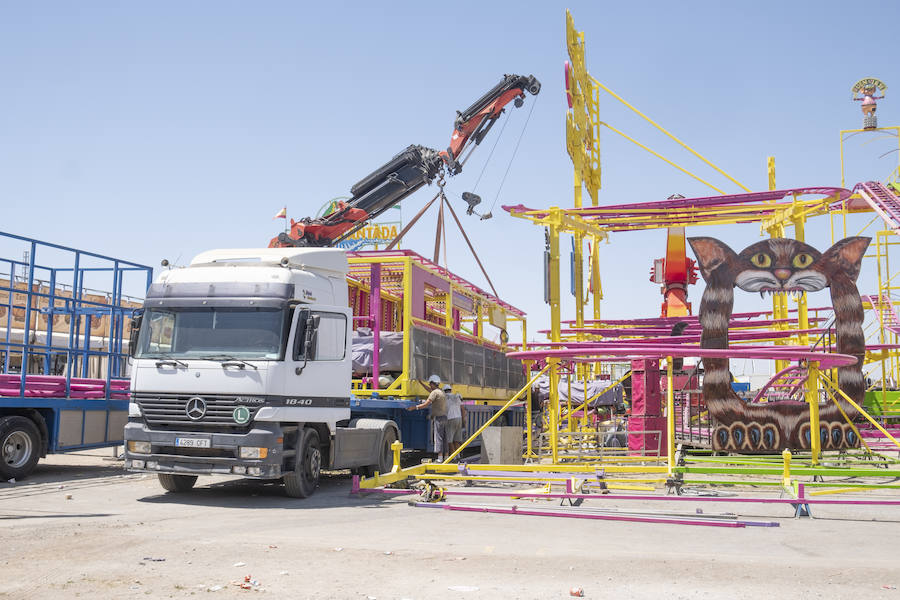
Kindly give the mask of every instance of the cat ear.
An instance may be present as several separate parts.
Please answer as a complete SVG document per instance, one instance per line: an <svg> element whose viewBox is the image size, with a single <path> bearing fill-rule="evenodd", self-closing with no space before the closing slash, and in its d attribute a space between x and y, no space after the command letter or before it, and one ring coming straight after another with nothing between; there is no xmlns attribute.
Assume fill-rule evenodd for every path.
<svg viewBox="0 0 900 600"><path fill-rule="evenodd" d="M701 273L704 279L708 281L713 272L732 261L738 260L737 254L726 244L714 238L706 237L693 237L688 240L697 258Z"/></svg>
<svg viewBox="0 0 900 600"><path fill-rule="evenodd" d="M871 241L870 237L848 237L837 242L830 248L824 252L820 260L824 267L830 271L828 275L843 274L852 281L856 281L860 271L861 261Z"/></svg>

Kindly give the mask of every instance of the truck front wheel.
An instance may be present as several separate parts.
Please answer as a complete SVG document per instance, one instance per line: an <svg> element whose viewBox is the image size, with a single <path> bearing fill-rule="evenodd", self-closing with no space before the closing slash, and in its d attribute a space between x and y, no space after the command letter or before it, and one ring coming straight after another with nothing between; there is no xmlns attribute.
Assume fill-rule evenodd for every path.
<svg viewBox="0 0 900 600"><path fill-rule="evenodd" d="M190 491L194 486L198 478L197 476L182 475L162 473L159 473L158 476L161 486L166 490L170 492L182 493Z"/></svg>
<svg viewBox="0 0 900 600"><path fill-rule="evenodd" d="M321 452L318 433L314 429L305 428L302 433L297 448L296 463L293 471L285 474L284 479L285 490L288 496L296 498L306 498L313 494L318 484L321 467Z"/></svg>
<svg viewBox="0 0 900 600"><path fill-rule="evenodd" d="M5 480L23 477L29 474L38 462L40 449L40 433L35 423L26 417L18 416L7 416L0 419L0 478Z"/></svg>

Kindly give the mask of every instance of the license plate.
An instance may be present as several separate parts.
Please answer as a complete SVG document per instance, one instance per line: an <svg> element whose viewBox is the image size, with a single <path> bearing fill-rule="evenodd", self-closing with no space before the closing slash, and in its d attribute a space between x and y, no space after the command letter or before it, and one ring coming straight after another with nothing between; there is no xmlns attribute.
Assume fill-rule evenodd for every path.
<svg viewBox="0 0 900 600"><path fill-rule="evenodd" d="M211 448L211 440L206 438L191 438L177 437L175 440L176 447L199 448Z"/></svg>

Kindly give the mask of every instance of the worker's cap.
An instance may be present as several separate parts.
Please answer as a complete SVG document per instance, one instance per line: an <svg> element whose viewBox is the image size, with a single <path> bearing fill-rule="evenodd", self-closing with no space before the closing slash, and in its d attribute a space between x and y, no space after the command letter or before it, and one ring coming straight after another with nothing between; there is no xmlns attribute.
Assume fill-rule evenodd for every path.
<svg viewBox="0 0 900 600"><path fill-rule="evenodd" d="M452 390L452 389L451 385L447 384L444 384L442 388L444 392L451 392Z"/></svg>
<svg viewBox="0 0 900 600"><path fill-rule="evenodd" d="M442 382L441 381L440 377L436 374L431 374L433 375L429 376L428 381L429 383L433 383L438 385Z"/></svg>

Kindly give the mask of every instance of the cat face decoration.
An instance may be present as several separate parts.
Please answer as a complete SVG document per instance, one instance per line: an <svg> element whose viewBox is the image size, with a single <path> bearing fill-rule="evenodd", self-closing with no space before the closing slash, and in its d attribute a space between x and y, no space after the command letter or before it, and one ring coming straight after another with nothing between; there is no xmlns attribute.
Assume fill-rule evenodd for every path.
<svg viewBox="0 0 900 600"><path fill-rule="evenodd" d="M804 243L786 238L776 238L758 242L737 253L726 244L714 238L698 237L688 239L696 256L706 287L701 302L699 319L702 328L701 348L728 348L728 324L732 313L734 288L765 295L814 292L829 288L834 309L838 353L857 356L857 364L838 368L839 388L857 404L863 404L865 389L861 366L865 351L865 338L862 330L863 308L856 284L863 256L871 238L853 237L839 241L823 253ZM755 404L743 401L731 388L728 359L709 358L704 360L703 396L708 408L716 423L712 436L712 449L745 452L776 452L784 449L809 450L813 433L810 429L808 404L799 400L785 400ZM859 446L859 440L853 427L842 415L842 410L851 421L859 414L849 403L839 398L820 405L820 436L822 449L841 449Z"/></svg>

